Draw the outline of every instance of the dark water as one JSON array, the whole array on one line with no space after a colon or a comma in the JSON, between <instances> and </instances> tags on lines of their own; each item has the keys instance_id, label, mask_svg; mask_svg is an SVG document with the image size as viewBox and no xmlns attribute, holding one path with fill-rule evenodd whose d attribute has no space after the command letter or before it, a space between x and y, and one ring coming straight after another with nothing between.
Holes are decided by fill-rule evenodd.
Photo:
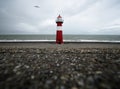
<instances>
[{"instance_id":1,"label":"dark water","mask_svg":"<svg viewBox=\"0 0 120 89\"><path fill-rule=\"evenodd\" d=\"M92 42L92 41L96 42L97 41L104 42L109 41L116 42L120 42L120 35L64 35L63 37L65 42L66 41L84 41L82 42L87 41L85 42L90 41ZM0 41L28 41L26 40L33 41L55 41L56 37L55 35L0 35Z\"/></svg>"}]
</instances>

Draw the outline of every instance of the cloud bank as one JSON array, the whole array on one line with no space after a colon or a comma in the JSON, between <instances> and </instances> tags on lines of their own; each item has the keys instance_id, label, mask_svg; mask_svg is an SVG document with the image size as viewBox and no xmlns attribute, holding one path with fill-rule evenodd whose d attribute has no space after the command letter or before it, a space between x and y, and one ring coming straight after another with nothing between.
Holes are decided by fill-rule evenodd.
<instances>
[{"instance_id":1,"label":"cloud bank","mask_svg":"<svg viewBox=\"0 0 120 89\"><path fill-rule=\"evenodd\" d=\"M0 34L55 34L56 32L56 25L55 21L57 16L58 16L60 13L64 20L63 29L64 34L107 34L120 35L120 10L119 12L120 4L120 0L1 0L0 3ZM38 8L34 7L36 6L40 7Z\"/></svg>"}]
</instances>

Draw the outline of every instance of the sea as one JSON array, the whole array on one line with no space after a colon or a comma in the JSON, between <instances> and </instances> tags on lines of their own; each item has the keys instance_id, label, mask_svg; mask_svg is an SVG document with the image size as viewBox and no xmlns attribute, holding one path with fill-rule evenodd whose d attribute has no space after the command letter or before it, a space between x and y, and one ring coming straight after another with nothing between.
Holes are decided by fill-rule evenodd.
<instances>
[{"instance_id":1,"label":"sea","mask_svg":"<svg viewBox=\"0 0 120 89\"><path fill-rule=\"evenodd\" d=\"M44 34L40 35L42 34L38 35L39 34L35 35L31 35L33 34L29 35L25 34L20 35L16 34L18 35L0 35L0 42L54 42L56 39L56 35L51 35L45 34L43 35ZM63 38L64 42L115 42L120 43L120 35L63 35Z\"/></svg>"}]
</instances>

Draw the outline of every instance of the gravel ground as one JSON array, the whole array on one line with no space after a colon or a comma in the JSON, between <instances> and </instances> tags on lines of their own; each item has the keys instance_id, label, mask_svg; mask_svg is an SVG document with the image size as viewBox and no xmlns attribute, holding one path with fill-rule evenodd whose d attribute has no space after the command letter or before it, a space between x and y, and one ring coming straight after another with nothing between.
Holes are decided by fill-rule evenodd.
<instances>
[{"instance_id":1,"label":"gravel ground","mask_svg":"<svg viewBox=\"0 0 120 89\"><path fill-rule=\"evenodd\" d=\"M63 48L59 47L51 48L23 48L5 47L7 48L0 47L0 89L120 89L120 48Z\"/></svg>"}]
</instances>

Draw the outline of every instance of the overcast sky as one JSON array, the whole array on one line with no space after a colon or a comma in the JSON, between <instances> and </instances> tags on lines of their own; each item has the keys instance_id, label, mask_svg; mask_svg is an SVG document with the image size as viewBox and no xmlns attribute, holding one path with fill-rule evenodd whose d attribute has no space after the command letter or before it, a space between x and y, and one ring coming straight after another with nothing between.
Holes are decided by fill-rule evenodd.
<instances>
[{"instance_id":1,"label":"overcast sky","mask_svg":"<svg viewBox=\"0 0 120 89\"><path fill-rule=\"evenodd\" d=\"M56 32L56 24L55 22L56 18L60 13L63 18L64 20L63 26L63 30L64 34L107 34L120 35L120 0L0 0L0 34L55 34Z\"/></svg>"}]
</instances>

